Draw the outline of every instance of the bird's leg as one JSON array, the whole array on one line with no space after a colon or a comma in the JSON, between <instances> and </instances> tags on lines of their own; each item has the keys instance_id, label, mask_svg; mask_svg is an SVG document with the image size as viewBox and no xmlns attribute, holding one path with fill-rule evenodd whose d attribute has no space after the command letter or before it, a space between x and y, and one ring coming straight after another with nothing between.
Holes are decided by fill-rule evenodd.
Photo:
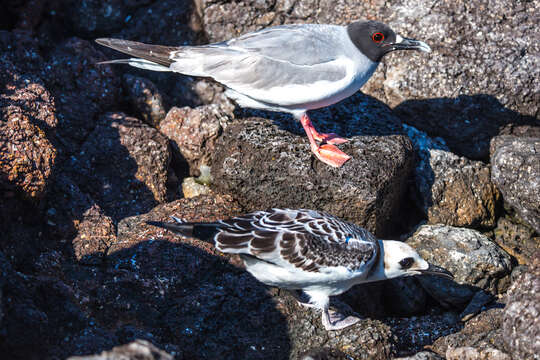
<instances>
[{"instance_id":1,"label":"bird's leg","mask_svg":"<svg viewBox=\"0 0 540 360\"><path fill-rule=\"evenodd\" d=\"M309 140L311 149L314 154L318 159L327 164L336 167L341 167L350 157L335 146L329 143L325 144L319 146L316 142L316 140L313 134L315 133L321 135L316 131L307 114L303 114L300 119L300 121L305 130ZM324 135L329 135L327 134L321 134Z\"/></svg>"},{"instance_id":2,"label":"bird's leg","mask_svg":"<svg viewBox=\"0 0 540 360\"><path fill-rule=\"evenodd\" d=\"M314 304L313 304L309 301L305 301L305 299L302 299L301 296L297 290L289 290L289 293L294 297L298 304L304 307L311 308L318 308L318 306Z\"/></svg>"},{"instance_id":3,"label":"bird's leg","mask_svg":"<svg viewBox=\"0 0 540 360\"><path fill-rule=\"evenodd\" d=\"M336 330L343 329L352 325L360 321L360 318L353 316L345 316L340 313L336 311L329 310L329 306L330 300L328 294L317 291L311 291L305 290L306 294L310 297L310 303L322 310L322 323L326 330Z\"/></svg>"}]
</instances>

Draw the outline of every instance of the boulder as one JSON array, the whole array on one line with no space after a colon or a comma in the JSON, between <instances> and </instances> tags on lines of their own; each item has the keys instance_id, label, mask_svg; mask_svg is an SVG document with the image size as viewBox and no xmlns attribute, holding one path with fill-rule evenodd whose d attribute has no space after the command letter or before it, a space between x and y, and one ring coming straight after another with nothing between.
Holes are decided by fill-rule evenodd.
<instances>
[{"instance_id":1,"label":"boulder","mask_svg":"<svg viewBox=\"0 0 540 360\"><path fill-rule=\"evenodd\" d=\"M507 294L507 302L504 311L504 317L502 326L503 338L505 344L515 358L531 359L539 357L540 351L540 319L538 315L540 312L540 251L535 251L535 258L528 271L521 275L512 285Z\"/></svg>"},{"instance_id":2,"label":"boulder","mask_svg":"<svg viewBox=\"0 0 540 360\"><path fill-rule=\"evenodd\" d=\"M495 138L492 143L491 154L491 176L492 180L500 190L505 201L513 207L521 217L526 221L540 234L540 163L539 159L540 147L540 137L533 138L510 136L505 135Z\"/></svg>"},{"instance_id":3,"label":"boulder","mask_svg":"<svg viewBox=\"0 0 540 360\"><path fill-rule=\"evenodd\" d=\"M78 154L71 157L64 168L70 177L76 181L81 190L91 196L104 211L109 216L116 222L126 216L147 212L159 203L165 202L167 198L168 169L171 156L167 139L155 129L145 124L140 120L126 116L120 113L111 113L102 117L92 132L86 139Z\"/></svg>"},{"instance_id":4,"label":"boulder","mask_svg":"<svg viewBox=\"0 0 540 360\"><path fill-rule=\"evenodd\" d=\"M497 226L494 230L494 241L502 248L516 259L520 265L526 265L532 263L537 249L540 249L540 236L535 234L535 230L523 220L516 216L507 215L498 219Z\"/></svg>"},{"instance_id":5,"label":"boulder","mask_svg":"<svg viewBox=\"0 0 540 360\"><path fill-rule=\"evenodd\" d=\"M478 288L497 293L505 291L509 283L509 277L512 267L511 257L503 250L478 231L470 229L453 227L442 225L422 225L406 242L417 250L420 255L429 262L445 268L454 274L454 281L430 276L418 278L420 282L429 293L443 305L463 308L472 298Z\"/></svg>"},{"instance_id":6,"label":"boulder","mask_svg":"<svg viewBox=\"0 0 540 360\"><path fill-rule=\"evenodd\" d=\"M495 227L500 193L491 181L489 167L481 162L469 160L451 153L443 142L439 139L430 139L427 134L409 126L403 125L413 143L418 157L415 173L419 205L428 218L428 224L440 224L478 228L490 228Z\"/></svg>"},{"instance_id":7,"label":"boulder","mask_svg":"<svg viewBox=\"0 0 540 360\"><path fill-rule=\"evenodd\" d=\"M166 112L161 94L154 84L149 80L143 77L134 76L130 74L125 74L123 77L123 87L126 91L130 103L140 115L143 121L154 127L158 127L160 122L165 118Z\"/></svg>"},{"instance_id":8,"label":"boulder","mask_svg":"<svg viewBox=\"0 0 540 360\"><path fill-rule=\"evenodd\" d=\"M47 90L40 78L34 75L21 72L15 65L8 61L0 59L0 116L2 120L0 124L0 186L4 191L20 193L26 199L38 200L44 197L47 187L50 182L57 160L57 150L54 143L55 130L58 124L58 120L55 114L55 104L51 95Z\"/></svg>"},{"instance_id":9,"label":"boulder","mask_svg":"<svg viewBox=\"0 0 540 360\"><path fill-rule=\"evenodd\" d=\"M451 359L455 360L462 359L495 360L511 360L510 354L515 355L505 348L502 329L502 309L499 307L493 307L466 322L463 328L456 332L439 338L433 343L432 350L436 352L447 359Z\"/></svg>"},{"instance_id":10,"label":"boulder","mask_svg":"<svg viewBox=\"0 0 540 360\"><path fill-rule=\"evenodd\" d=\"M54 97L57 106L56 111L59 120L57 131L62 145L61 149L64 155L72 155L78 151L81 145L96 126L101 113L111 109L118 103L121 86L120 79L115 76L109 65L97 65L96 63L107 59L88 41L76 38L71 38L56 46L51 52L42 71L42 75L48 89Z\"/></svg>"},{"instance_id":11,"label":"boulder","mask_svg":"<svg viewBox=\"0 0 540 360\"><path fill-rule=\"evenodd\" d=\"M344 219L355 222L380 236L396 233L401 221L401 212L404 192L413 167L412 146L407 136L403 134L399 121L385 105L360 93L332 107L313 112L311 116L315 126L320 132L333 132L349 138L349 142L339 147L353 158L340 168L333 168L314 158L311 153L308 141L300 124L288 116L264 114L269 117L274 116L273 120L256 117L241 118L231 123L217 141L212 160L213 185L220 191L234 194L242 206L251 211L274 207L307 208L326 211Z\"/></svg>"},{"instance_id":12,"label":"boulder","mask_svg":"<svg viewBox=\"0 0 540 360\"><path fill-rule=\"evenodd\" d=\"M201 166L206 166L211 165L211 157L214 151L217 140L222 133L228 122L232 116L224 107L214 104L209 105L205 105L194 108L186 107L180 108L174 107L168 112L166 117L159 125L159 130L170 139L174 150L178 153L179 156L187 161L192 175L199 175Z\"/></svg>"}]
</instances>

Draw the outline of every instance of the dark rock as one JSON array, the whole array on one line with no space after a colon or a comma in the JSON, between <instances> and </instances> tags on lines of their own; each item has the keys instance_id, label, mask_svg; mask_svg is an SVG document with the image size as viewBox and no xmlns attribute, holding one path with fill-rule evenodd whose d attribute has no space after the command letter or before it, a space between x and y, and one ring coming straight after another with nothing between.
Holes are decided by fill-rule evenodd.
<instances>
[{"instance_id":1,"label":"dark rock","mask_svg":"<svg viewBox=\"0 0 540 360\"><path fill-rule=\"evenodd\" d=\"M13 64L8 61L0 59L0 116L2 120L0 124L0 188L5 191L13 191L20 192L26 199L42 199L53 174L53 169L57 161L57 151L52 140L58 121L55 115L55 105L51 95L45 88L41 80L33 75L21 73Z\"/></svg>"},{"instance_id":2,"label":"dark rock","mask_svg":"<svg viewBox=\"0 0 540 360\"><path fill-rule=\"evenodd\" d=\"M404 125L406 131L413 142L419 159L415 172L416 180L419 196L419 204L428 218L428 224L436 224L441 223L447 225L486 228L494 227L500 195L496 187L491 183L489 167L478 161L472 161L449 152L445 144L439 140L430 138L424 133L410 126Z\"/></svg>"},{"instance_id":3,"label":"dark rock","mask_svg":"<svg viewBox=\"0 0 540 360\"><path fill-rule=\"evenodd\" d=\"M105 212L109 216L116 221L124 217L145 212L162 202L166 201L168 168L170 159L170 153L167 139L155 129L145 124L140 120L116 113L112 113L102 117L93 131L85 141L77 155L71 157L66 167L70 177L77 180L78 185L82 191L90 195Z\"/></svg>"},{"instance_id":4,"label":"dark rock","mask_svg":"<svg viewBox=\"0 0 540 360\"><path fill-rule=\"evenodd\" d=\"M426 315L401 318L385 318L384 320L390 327L397 340L396 346L400 356L406 355L424 350L435 341L440 338L458 331L462 326L456 314L449 312L441 312L440 310L432 308Z\"/></svg>"},{"instance_id":5,"label":"dark rock","mask_svg":"<svg viewBox=\"0 0 540 360\"><path fill-rule=\"evenodd\" d=\"M232 114L227 112L224 108L218 105L213 104L198 107L194 109L188 107L180 108L174 107L168 112L166 118L159 124L159 130L170 139L174 149L188 162L191 175L200 175L200 167L204 165L208 166L211 165L211 157L213 153L217 139L232 116Z\"/></svg>"},{"instance_id":6,"label":"dark rock","mask_svg":"<svg viewBox=\"0 0 540 360\"><path fill-rule=\"evenodd\" d=\"M497 226L494 230L494 241L517 260L521 264L530 264L537 249L540 248L540 236L535 236L535 230L527 224L525 224L523 220L507 215L505 217L501 217L498 219Z\"/></svg>"},{"instance_id":7,"label":"dark rock","mask_svg":"<svg viewBox=\"0 0 540 360\"><path fill-rule=\"evenodd\" d=\"M508 348L513 356L517 358L537 358L540 353L540 318L538 315L540 312L540 252L537 250L529 271L521 275L512 285L507 294L507 302L504 312L504 318L502 326L503 336L504 343Z\"/></svg>"},{"instance_id":8,"label":"dark rock","mask_svg":"<svg viewBox=\"0 0 540 360\"><path fill-rule=\"evenodd\" d=\"M482 289L498 293L503 292L507 287L512 266L510 256L485 236L473 229L458 228L441 225L423 225L406 242L416 249L423 258L431 263L441 266L453 273L455 277L454 281L431 276L418 278L426 290L443 305L450 305L463 308L472 298L475 292L473 285Z\"/></svg>"},{"instance_id":9,"label":"dark rock","mask_svg":"<svg viewBox=\"0 0 540 360\"><path fill-rule=\"evenodd\" d=\"M481 313L476 317L465 323L464 327L458 332L439 338L433 343L432 350L448 359L473 359L506 360L510 360L510 354L504 346L502 327L502 309L495 307Z\"/></svg>"},{"instance_id":10,"label":"dark rock","mask_svg":"<svg viewBox=\"0 0 540 360\"><path fill-rule=\"evenodd\" d=\"M123 77L123 81L124 89L126 89L130 103L141 116L146 123L154 127L158 127L160 122L165 118L166 112L161 95L158 90L152 82L146 78L134 76L126 73Z\"/></svg>"},{"instance_id":11,"label":"dark rock","mask_svg":"<svg viewBox=\"0 0 540 360\"><path fill-rule=\"evenodd\" d=\"M407 100L396 106L394 110L403 121L423 131L427 132L430 136L443 138L448 147L457 155L471 159L487 161L489 157L490 140L502 132L506 124L534 122L531 118L526 118L515 112L505 108L493 97L484 95L478 95L470 96L462 95L456 98L439 98L423 100ZM388 69L392 69L389 64Z\"/></svg>"},{"instance_id":12,"label":"dark rock","mask_svg":"<svg viewBox=\"0 0 540 360\"><path fill-rule=\"evenodd\" d=\"M308 208L323 210L367 228L379 236L385 236L397 230L401 219L400 213L405 187L413 166L412 147L408 138L403 134L399 121L384 105L365 95L359 94L332 107L313 112L312 117L316 128L322 132L333 132L350 138L349 142L339 147L353 158L340 168L333 168L314 158L311 154L308 141L299 123L288 117L280 118L276 116L274 120L251 118L233 121L218 140L212 159L212 174L215 186L221 191L233 193L247 210L256 210L273 207Z\"/></svg>"},{"instance_id":13,"label":"dark rock","mask_svg":"<svg viewBox=\"0 0 540 360\"><path fill-rule=\"evenodd\" d=\"M39 45L35 38L33 38L26 32L17 30L9 32L0 30L0 58L9 61L28 77L31 74L35 75L42 70L44 61L39 50ZM0 84L5 81L4 79Z\"/></svg>"},{"instance_id":14,"label":"dark rock","mask_svg":"<svg viewBox=\"0 0 540 360\"><path fill-rule=\"evenodd\" d=\"M147 4L136 1L130 1L131 3L140 3L122 19L122 28L116 33L107 35L116 38L127 39L152 44L175 46L195 44L201 41L202 36L202 28L198 16L195 12L195 0L169 0L151 1ZM154 83L163 97L165 108L168 109L173 106L197 106L203 104L195 89L198 81L186 76L162 72L156 72L119 65L114 67L117 73L128 73L132 75L149 79ZM111 50L103 50L111 58L115 59L123 57L119 52Z\"/></svg>"},{"instance_id":15,"label":"dark rock","mask_svg":"<svg viewBox=\"0 0 540 360\"><path fill-rule=\"evenodd\" d=\"M107 0L106 1L94 0L70 0L65 3L66 15L66 20L71 27L73 32L78 36L86 38L93 38L118 31L126 25L127 20L135 5L143 4L148 1L141 1Z\"/></svg>"},{"instance_id":16,"label":"dark rock","mask_svg":"<svg viewBox=\"0 0 540 360\"><path fill-rule=\"evenodd\" d=\"M415 354L411 356L396 358L394 359L397 360L441 360L445 359L441 357L437 354L429 351L422 351L420 352Z\"/></svg>"},{"instance_id":17,"label":"dark rock","mask_svg":"<svg viewBox=\"0 0 540 360\"><path fill-rule=\"evenodd\" d=\"M77 333L89 326L89 322L85 314L77 305L76 293L72 287L58 278L63 274L58 272L59 264L64 261L58 253L51 252L41 257L37 264L37 272L44 271L48 275L27 275L14 270L4 256L0 252L0 267L1 275L0 304L3 317L0 324L0 349L5 357L12 359L27 359L50 358L54 355L60 358L68 357L72 346L66 334Z\"/></svg>"},{"instance_id":18,"label":"dark rock","mask_svg":"<svg viewBox=\"0 0 540 360\"><path fill-rule=\"evenodd\" d=\"M383 283L383 300L388 313L395 316L410 316L424 313L427 305L427 295L425 291L415 278L398 278L385 281Z\"/></svg>"},{"instance_id":19,"label":"dark rock","mask_svg":"<svg viewBox=\"0 0 540 360\"><path fill-rule=\"evenodd\" d=\"M539 159L540 147L540 138L521 138L513 136L501 136L494 139L492 143L491 154L491 176L492 180L500 190L505 201L511 205L525 221L532 225L535 230L540 234L540 163Z\"/></svg>"},{"instance_id":20,"label":"dark rock","mask_svg":"<svg viewBox=\"0 0 540 360\"><path fill-rule=\"evenodd\" d=\"M111 351L105 351L98 355L76 356L69 357L68 360L128 360L132 359L143 360L173 360L174 356L158 348L151 343L145 340L137 340L128 344L114 347Z\"/></svg>"},{"instance_id":21,"label":"dark rock","mask_svg":"<svg viewBox=\"0 0 540 360\"><path fill-rule=\"evenodd\" d=\"M59 123L57 129L63 146L61 150L70 155L76 153L82 143L97 124L99 114L111 109L119 100L120 80L114 76L109 65L96 65L97 62L105 60L103 54L98 51L87 41L75 38L71 38L58 46L50 55L48 60L42 71L42 75L49 91L54 95Z\"/></svg>"}]
</instances>

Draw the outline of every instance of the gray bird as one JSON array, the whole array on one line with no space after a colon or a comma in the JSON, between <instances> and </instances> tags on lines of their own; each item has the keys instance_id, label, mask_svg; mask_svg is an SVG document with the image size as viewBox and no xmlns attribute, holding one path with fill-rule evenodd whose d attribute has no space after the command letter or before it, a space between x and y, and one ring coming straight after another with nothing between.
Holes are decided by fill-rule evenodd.
<instances>
[{"instance_id":1,"label":"gray bird","mask_svg":"<svg viewBox=\"0 0 540 360\"><path fill-rule=\"evenodd\" d=\"M346 26L313 24L285 25L267 28L226 41L202 46L183 46L175 47L145 44L131 41L107 38L97 39L97 43L133 56L132 58L108 61L102 63L123 63L139 68L157 71L171 71L191 76L210 77L227 87L226 95L243 107L290 113L301 122L309 139L311 150L318 159L332 166L341 167L350 157L335 146L348 141L332 133L326 134L317 132L307 114L308 110L329 106L350 96L360 89L372 75L384 55L396 50L416 50L431 52L430 47L424 42L405 38L395 34L387 25L374 21L357 21Z\"/></svg>"},{"instance_id":2,"label":"gray bird","mask_svg":"<svg viewBox=\"0 0 540 360\"><path fill-rule=\"evenodd\" d=\"M377 240L369 231L354 224L346 222L326 213L310 210L272 209L267 211L259 211L230 219L207 223L190 223L174 217L175 222L171 223L149 221L148 224L164 228L184 236L197 238L212 244L221 252L240 255L244 262L247 271L264 284L290 290L294 293L299 289L309 296L309 302L303 302L296 296L301 305L322 309L322 323L327 330L335 330L345 328L361 320L354 316L345 317L339 313L329 311L329 296L339 295L357 284L413 275L429 274L452 278L452 274L443 268L430 264L421 258L415 250L403 242L388 240Z\"/></svg>"}]
</instances>

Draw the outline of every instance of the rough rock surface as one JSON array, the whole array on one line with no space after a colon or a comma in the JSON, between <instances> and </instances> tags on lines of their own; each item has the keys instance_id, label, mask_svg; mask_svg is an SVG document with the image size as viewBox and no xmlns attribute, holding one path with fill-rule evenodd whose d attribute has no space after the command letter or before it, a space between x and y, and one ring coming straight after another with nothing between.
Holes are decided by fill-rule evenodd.
<instances>
[{"instance_id":1,"label":"rough rock surface","mask_svg":"<svg viewBox=\"0 0 540 360\"><path fill-rule=\"evenodd\" d=\"M127 92L130 103L140 115L145 122L151 126L158 127L160 122L165 118L166 112L160 92L152 82L146 78L134 76L126 73L123 77L123 87Z\"/></svg>"},{"instance_id":2,"label":"rough rock surface","mask_svg":"<svg viewBox=\"0 0 540 360\"><path fill-rule=\"evenodd\" d=\"M504 217L500 217L498 220L497 226L494 230L494 241L507 252L518 260L519 264L531 264L538 248L540 250L540 235L535 235L535 230L522 220L518 218L507 215Z\"/></svg>"},{"instance_id":3,"label":"rough rock surface","mask_svg":"<svg viewBox=\"0 0 540 360\"><path fill-rule=\"evenodd\" d=\"M505 344L516 358L531 359L537 359L540 355L540 251L536 250L534 262L530 265L530 270L520 276L512 285L507 294L507 303L504 312L503 331Z\"/></svg>"},{"instance_id":4,"label":"rough rock surface","mask_svg":"<svg viewBox=\"0 0 540 360\"><path fill-rule=\"evenodd\" d=\"M54 96L57 109L58 123L57 131L62 145L63 152L70 155L75 153L96 125L100 114L112 108L118 101L121 82L114 74L109 65L95 65L100 61L106 60L103 54L97 50L90 42L76 38L70 38L56 47L50 54L42 72L47 88Z\"/></svg>"},{"instance_id":5,"label":"rough rock surface","mask_svg":"<svg viewBox=\"0 0 540 360\"><path fill-rule=\"evenodd\" d=\"M418 191L418 199L420 207L427 216L429 224L436 224L440 223L452 226L460 226L476 228L493 228L496 223L496 217L500 193L491 181L489 167L478 161L473 161L455 155L449 151L444 142L439 139L431 139L424 133L410 126L403 125L413 143L418 157L418 161L415 171L416 183Z\"/></svg>"},{"instance_id":6,"label":"rough rock surface","mask_svg":"<svg viewBox=\"0 0 540 360\"><path fill-rule=\"evenodd\" d=\"M76 178L81 189L92 197L108 215L117 221L126 216L138 214L148 211L156 205L166 200L167 189L168 169L170 158L167 139L155 129L135 118L127 117L120 113L112 113L102 117L93 131L85 141L77 155L71 157L66 167L72 178Z\"/></svg>"},{"instance_id":7,"label":"rough rock surface","mask_svg":"<svg viewBox=\"0 0 540 360\"><path fill-rule=\"evenodd\" d=\"M68 360L173 360L174 356L158 348L148 341L144 340L138 340L125 345L115 347L109 351L105 351L98 355L78 356L69 357Z\"/></svg>"},{"instance_id":8,"label":"rough rock surface","mask_svg":"<svg viewBox=\"0 0 540 360\"><path fill-rule=\"evenodd\" d=\"M307 138L299 123L287 116L276 116L273 120L258 118L248 118L237 120L230 124L218 140L212 161L212 174L215 186L221 191L232 192L247 210L258 210L270 207L310 208L329 212L344 219L353 221L383 237L394 231L401 219L399 213L407 181L413 165L412 146L407 136L403 134L399 121L385 105L368 96L358 94L332 107L313 112L311 116L315 126L320 132L333 132L351 139L339 147L353 158L340 168L333 168L312 157Z\"/></svg>"},{"instance_id":9,"label":"rough rock surface","mask_svg":"<svg viewBox=\"0 0 540 360\"><path fill-rule=\"evenodd\" d=\"M167 114L166 118L160 124L158 129L171 140L174 150L178 152L188 163L190 167L190 173L193 175L199 175L201 165L211 165L211 157L213 153L217 139L221 134L224 128L232 115L219 105L213 104L211 105L205 105L195 108L184 107L182 108L173 107Z\"/></svg>"},{"instance_id":10,"label":"rough rock surface","mask_svg":"<svg viewBox=\"0 0 540 360\"><path fill-rule=\"evenodd\" d=\"M492 180L497 186L501 190L504 200L508 203L518 212L521 217L529 223L540 233L540 137L532 138L509 136L500 136L493 140L491 152L491 174Z\"/></svg>"},{"instance_id":11,"label":"rough rock surface","mask_svg":"<svg viewBox=\"0 0 540 360\"><path fill-rule=\"evenodd\" d=\"M55 112L54 100L40 79L33 75L22 73L9 61L0 59L0 188L4 191L14 191L19 192L29 199L39 199L43 197L57 161L57 151L54 145L54 132L58 122Z\"/></svg>"},{"instance_id":12,"label":"rough rock surface","mask_svg":"<svg viewBox=\"0 0 540 360\"><path fill-rule=\"evenodd\" d=\"M454 282L443 278L427 277L419 277L419 280L429 293L442 303L459 307L468 304L475 292L473 286L489 291L498 293L506 290L509 283L509 276L512 268L511 257L504 251L482 234L472 229L460 228L441 225L423 225L406 241L426 260L447 269L455 275Z\"/></svg>"},{"instance_id":13,"label":"rough rock surface","mask_svg":"<svg viewBox=\"0 0 540 360\"><path fill-rule=\"evenodd\" d=\"M46 211L47 233L51 238L55 238L61 242L71 242L74 257L83 264L99 264L110 246L116 240L116 224L90 196L82 191L77 184L63 172L57 178L48 195L48 203L52 205ZM54 203L51 199L57 199Z\"/></svg>"},{"instance_id":14,"label":"rough rock surface","mask_svg":"<svg viewBox=\"0 0 540 360\"><path fill-rule=\"evenodd\" d=\"M448 359L463 359L510 360L510 352L505 348L504 343L502 327L502 316L503 309L500 307L494 307L485 311L468 321L460 331L437 339L433 344L431 349Z\"/></svg>"}]
</instances>

